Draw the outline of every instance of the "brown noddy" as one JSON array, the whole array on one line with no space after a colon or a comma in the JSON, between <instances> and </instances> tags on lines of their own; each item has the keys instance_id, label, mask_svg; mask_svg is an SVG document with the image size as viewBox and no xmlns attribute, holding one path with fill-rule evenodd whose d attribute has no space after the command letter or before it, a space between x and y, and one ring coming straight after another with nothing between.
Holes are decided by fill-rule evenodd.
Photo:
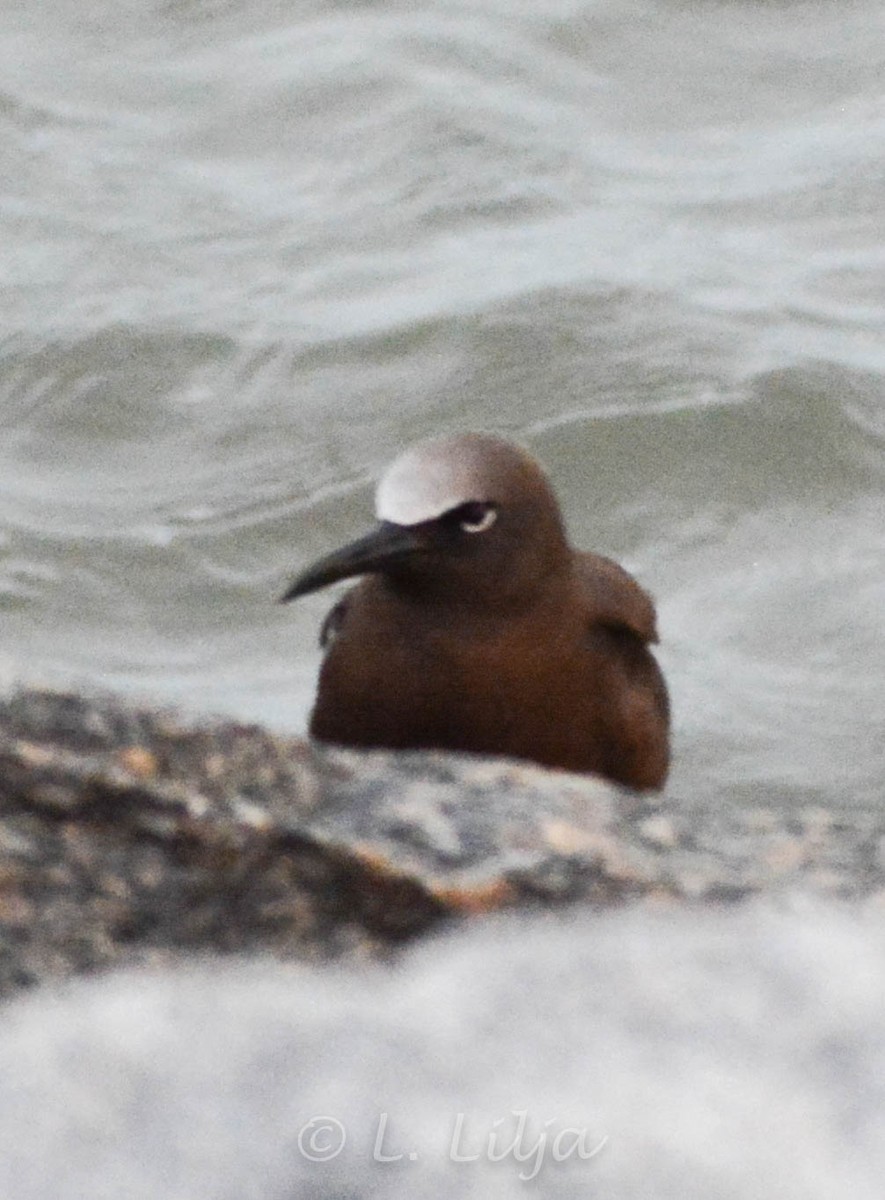
<instances>
[{"instance_id":1,"label":"brown noddy","mask_svg":"<svg viewBox=\"0 0 885 1200\"><path fill-rule=\"evenodd\" d=\"M377 525L370 533L308 566L280 598L284 603L346 578L364 576L329 612L320 638L325 650L309 733L321 741L360 747L449 749L515 757L577 772L592 772L637 789L661 788L669 766L669 708L666 684L649 646L657 640L655 609L650 597L623 568L609 558L573 550L568 543L557 499L541 467L525 450L494 436L473 433L425 440L398 457L381 479L376 494Z\"/></svg>"}]
</instances>

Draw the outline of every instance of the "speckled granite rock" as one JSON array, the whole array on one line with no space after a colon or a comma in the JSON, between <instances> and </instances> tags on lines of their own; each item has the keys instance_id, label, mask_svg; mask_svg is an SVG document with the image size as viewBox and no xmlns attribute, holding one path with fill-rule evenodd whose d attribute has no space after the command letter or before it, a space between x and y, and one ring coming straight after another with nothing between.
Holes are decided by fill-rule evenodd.
<instances>
[{"instance_id":1,"label":"speckled granite rock","mask_svg":"<svg viewBox=\"0 0 885 1200\"><path fill-rule=\"evenodd\" d=\"M448 918L520 906L552 906L578 901L609 905L633 901L719 901L795 887L849 898L879 894L884 884L885 815L875 812L777 814L751 810L687 814L674 797L633 796L599 781L508 762L439 754L367 754L325 749L234 723L185 724L172 713L142 711L112 699L24 690L0 705L0 990L120 962L165 961L184 951L250 952L262 949L287 958L379 954Z\"/></svg>"}]
</instances>

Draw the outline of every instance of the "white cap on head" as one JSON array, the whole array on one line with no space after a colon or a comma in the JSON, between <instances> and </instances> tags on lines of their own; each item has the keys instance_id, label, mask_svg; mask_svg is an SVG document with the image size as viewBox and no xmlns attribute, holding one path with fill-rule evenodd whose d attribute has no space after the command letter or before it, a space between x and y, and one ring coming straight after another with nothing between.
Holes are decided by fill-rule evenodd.
<instances>
[{"instance_id":1,"label":"white cap on head","mask_svg":"<svg viewBox=\"0 0 885 1200\"><path fill-rule=\"evenodd\" d=\"M406 451L392 463L377 485L375 510L378 520L409 526L433 520L465 503L498 501L504 498L493 493L501 487L505 475L513 473L515 467L534 466L530 457L521 449L490 435L464 434L435 438L422 442Z\"/></svg>"}]
</instances>

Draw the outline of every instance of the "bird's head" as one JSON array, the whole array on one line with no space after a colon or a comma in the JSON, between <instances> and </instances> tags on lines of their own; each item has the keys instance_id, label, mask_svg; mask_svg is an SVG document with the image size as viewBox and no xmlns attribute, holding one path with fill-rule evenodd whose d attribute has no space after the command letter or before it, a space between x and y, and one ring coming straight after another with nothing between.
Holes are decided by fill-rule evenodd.
<instances>
[{"instance_id":1,"label":"bird's head","mask_svg":"<svg viewBox=\"0 0 885 1200\"><path fill-rule=\"evenodd\" d=\"M417 444L395 460L381 479L376 490L376 527L363 537L318 560L296 578L281 599L286 602L346 578L371 573L383 575L394 589L429 601L509 607L527 603L544 580L567 564L569 554L557 499L542 469L526 451L498 437L474 433L434 438Z\"/></svg>"}]
</instances>

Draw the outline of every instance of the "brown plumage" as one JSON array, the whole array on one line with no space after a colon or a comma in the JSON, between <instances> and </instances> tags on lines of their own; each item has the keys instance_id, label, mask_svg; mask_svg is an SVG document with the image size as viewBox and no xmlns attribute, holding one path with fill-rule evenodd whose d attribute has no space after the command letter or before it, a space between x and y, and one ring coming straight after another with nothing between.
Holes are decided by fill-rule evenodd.
<instances>
[{"instance_id":1,"label":"brown plumage","mask_svg":"<svg viewBox=\"0 0 885 1200\"><path fill-rule=\"evenodd\" d=\"M322 631L326 650L309 732L322 741L362 747L441 748L515 756L553 767L596 773L639 790L661 787L670 762L667 688L649 645L657 640L653 602L625 570L607 558L570 549L555 496L539 465L523 450L492 436L471 434L423 442L396 460L382 480L377 492L378 527L366 537L321 560L297 578L282 599L291 600L340 579L366 575L330 612Z\"/></svg>"}]
</instances>

